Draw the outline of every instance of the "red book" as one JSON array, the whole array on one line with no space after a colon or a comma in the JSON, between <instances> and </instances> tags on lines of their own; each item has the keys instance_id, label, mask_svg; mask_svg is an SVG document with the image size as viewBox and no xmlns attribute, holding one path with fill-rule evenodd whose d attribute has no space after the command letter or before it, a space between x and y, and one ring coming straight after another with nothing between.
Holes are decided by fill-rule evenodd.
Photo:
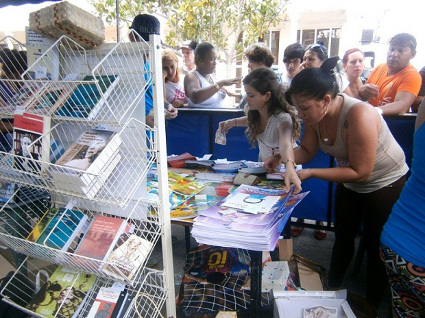
<instances>
[{"instance_id":1,"label":"red book","mask_svg":"<svg viewBox=\"0 0 425 318\"><path fill-rule=\"evenodd\" d=\"M93 219L86 233L78 247L75 253L76 254L100 260L106 260L109 255L114 248L117 241L121 234L124 230L127 223L126 223L124 219L107 216L96 215Z\"/></svg>"}]
</instances>

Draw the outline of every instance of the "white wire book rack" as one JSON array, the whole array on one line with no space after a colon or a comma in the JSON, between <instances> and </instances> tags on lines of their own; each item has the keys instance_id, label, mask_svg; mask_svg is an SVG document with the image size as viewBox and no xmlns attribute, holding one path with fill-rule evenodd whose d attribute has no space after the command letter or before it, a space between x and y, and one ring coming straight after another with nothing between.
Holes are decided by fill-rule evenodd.
<instances>
[{"instance_id":1,"label":"white wire book rack","mask_svg":"<svg viewBox=\"0 0 425 318\"><path fill-rule=\"evenodd\" d=\"M52 276L58 266L54 264L27 257L22 263L9 281L1 291L3 301L10 304L35 317L46 317L42 310L55 312L49 317L70 317L74 314L80 317L87 317L98 295L101 288L110 288L117 282L100 276L96 278L87 273L75 271L70 267L65 267L69 280L65 283L53 283L48 281L48 277ZM161 310L166 299L166 292L164 276L161 271L145 268L140 275L141 279L137 285L128 287L124 290L125 294L124 300L128 302L128 306L123 307L120 317L147 317L151 318L162 317ZM37 299L33 298L35 294Z\"/></svg>"},{"instance_id":2,"label":"white wire book rack","mask_svg":"<svg viewBox=\"0 0 425 318\"><path fill-rule=\"evenodd\" d=\"M132 31L117 44L102 44L95 50L86 50L71 39L66 36L62 36L23 73L22 77L30 87L38 87L40 82L45 84L28 99L24 105L25 111L45 114L50 116L54 119L71 120L78 120L116 123L137 115L134 110L144 102L144 96L148 83L152 82L152 73L147 65L149 54L149 47L144 41L138 42L129 42L129 36Z\"/></svg>"},{"instance_id":3,"label":"white wire book rack","mask_svg":"<svg viewBox=\"0 0 425 318\"><path fill-rule=\"evenodd\" d=\"M124 317L158 317L166 303L167 316L175 316L173 272L168 194L168 186L163 105L162 74L159 36L152 35L148 44L132 31L117 44L103 44L94 50L86 50L69 38L62 36L48 49L22 74L21 79L0 79L0 116L14 121L12 141L5 147L0 148L0 181L13 185L14 193L0 205L0 242L15 251L18 269L1 292L5 301L35 316L45 316L27 306L38 293L37 272L44 270L48 277L53 274L57 265L69 267L71 271L98 277L94 286L88 293L78 311L78 317L86 317L92 306L99 288L112 286L116 281L125 284L132 301ZM92 225L106 217L110 224L119 224L114 237L103 257L82 253L87 244ZM24 140L25 130L17 132L18 116L40 120L44 129L28 142ZM159 197L151 198L146 197L146 175L154 163L158 164ZM163 270L157 271L147 268L146 264L156 243L162 238ZM145 124L145 95L152 84L155 125L152 129ZM37 240L30 238L49 219ZM62 296L72 301L73 296L66 291ZM134 248L139 248L138 253L127 253ZM135 254L139 259L129 261ZM96 138L109 133L106 138ZM130 36L138 41L130 42Z\"/></svg>"}]
</instances>

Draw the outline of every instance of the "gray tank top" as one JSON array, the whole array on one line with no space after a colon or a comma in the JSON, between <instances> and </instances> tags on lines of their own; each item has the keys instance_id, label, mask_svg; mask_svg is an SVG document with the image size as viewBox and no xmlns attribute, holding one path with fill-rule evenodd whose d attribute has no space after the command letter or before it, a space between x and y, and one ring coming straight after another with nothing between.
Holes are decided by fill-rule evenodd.
<instances>
[{"instance_id":1,"label":"gray tank top","mask_svg":"<svg viewBox=\"0 0 425 318\"><path fill-rule=\"evenodd\" d=\"M344 183L345 187L359 193L369 193L380 189L394 182L407 173L408 169L405 159L404 152L391 133L384 119L381 115L381 130L378 136L378 144L376 152L376 156L373 170L369 178L365 182L359 183ZM325 144L321 141L319 135L319 145L321 150L336 158L335 159L338 167L343 167L351 166L348 160L348 147L346 142L343 138L343 128L346 117L351 108L357 104L363 102L344 94L340 94L344 99L343 105L340 115L335 143L330 146ZM318 125L316 125L316 130L318 133Z\"/></svg>"}]
</instances>

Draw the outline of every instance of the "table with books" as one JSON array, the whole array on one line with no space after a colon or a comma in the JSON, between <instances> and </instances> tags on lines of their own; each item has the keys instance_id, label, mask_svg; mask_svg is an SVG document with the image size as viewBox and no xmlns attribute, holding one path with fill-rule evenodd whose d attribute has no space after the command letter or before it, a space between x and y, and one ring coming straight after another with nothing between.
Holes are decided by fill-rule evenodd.
<instances>
[{"instance_id":1,"label":"table with books","mask_svg":"<svg viewBox=\"0 0 425 318\"><path fill-rule=\"evenodd\" d=\"M258 178L254 181L255 185L239 184L234 185L235 178L241 169L241 165L236 170L225 170L225 164L215 164L211 166L199 168L189 159L189 164L181 168L169 168L170 203L172 208L171 215L172 223L185 226L186 250L190 251L190 234L198 243L208 245L234 249L238 251L247 250L250 258L250 301L239 306L248 306L250 317L258 317L264 303L261 292L262 258L263 251L273 251L286 224L290 225L288 221L294 208L309 192L292 195L292 190L287 192L282 181L271 181L264 178ZM212 310L238 310L237 306L233 309L217 307ZM190 307L190 301L183 299L183 306ZM187 190L186 194L180 193L182 187ZM225 250L226 256L231 255L229 251ZM153 185L148 180L148 187ZM232 162L231 169L236 166ZM213 170L214 166L219 169Z\"/></svg>"}]
</instances>

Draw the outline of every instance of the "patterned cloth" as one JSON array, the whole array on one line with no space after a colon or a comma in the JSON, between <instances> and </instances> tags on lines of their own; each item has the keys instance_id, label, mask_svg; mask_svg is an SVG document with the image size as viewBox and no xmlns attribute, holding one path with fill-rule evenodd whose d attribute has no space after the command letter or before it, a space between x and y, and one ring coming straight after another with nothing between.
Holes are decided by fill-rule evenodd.
<instances>
[{"instance_id":1,"label":"patterned cloth","mask_svg":"<svg viewBox=\"0 0 425 318\"><path fill-rule=\"evenodd\" d=\"M401 318L425 317L425 268L418 266L407 261L389 248L382 244L381 245L381 258L385 263L387 273L391 284L391 288L393 305L393 314L396 318L400 317Z\"/></svg>"}]
</instances>

